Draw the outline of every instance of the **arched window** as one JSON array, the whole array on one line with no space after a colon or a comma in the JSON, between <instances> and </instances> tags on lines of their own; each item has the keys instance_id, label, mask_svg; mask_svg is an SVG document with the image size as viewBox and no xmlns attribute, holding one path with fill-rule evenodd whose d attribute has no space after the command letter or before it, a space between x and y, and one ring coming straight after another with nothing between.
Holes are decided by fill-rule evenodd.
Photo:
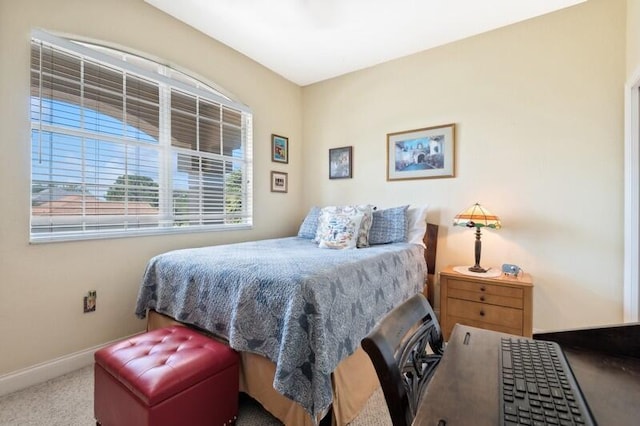
<instances>
[{"instance_id":1,"label":"arched window","mask_svg":"<svg viewBox=\"0 0 640 426\"><path fill-rule=\"evenodd\" d=\"M252 225L252 197L251 188L252 164L252 115L250 109L210 86L164 65L124 52L60 38L34 29L31 45L31 192L31 242L137 235L141 234L246 228Z\"/></svg>"}]
</instances>

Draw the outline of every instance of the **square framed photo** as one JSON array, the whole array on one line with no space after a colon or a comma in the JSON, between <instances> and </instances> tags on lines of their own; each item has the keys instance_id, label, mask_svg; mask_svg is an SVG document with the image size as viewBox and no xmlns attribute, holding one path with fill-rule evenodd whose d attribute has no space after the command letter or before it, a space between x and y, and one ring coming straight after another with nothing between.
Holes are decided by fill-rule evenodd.
<instances>
[{"instance_id":1,"label":"square framed photo","mask_svg":"<svg viewBox=\"0 0 640 426\"><path fill-rule=\"evenodd\" d=\"M271 192L277 192L288 193L288 174L283 172L271 171Z\"/></svg>"},{"instance_id":2,"label":"square framed photo","mask_svg":"<svg viewBox=\"0 0 640 426\"><path fill-rule=\"evenodd\" d=\"M398 180L416 179L454 177L455 135L455 124L444 125L387 134L387 181Z\"/></svg>"},{"instance_id":3,"label":"square framed photo","mask_svg":"<svg viewBox=\"0 0 640 426\"><path fill-rule=\"evenodd\" d=\"M335 179L352 178L352 146L344 147L329 149L329 179Z\"/></svg>"},{"instance_id":4,"label":"square framed photo","mask_svg":"<svg viewBox=\"0 0 640 426\"><path fill-rule=\"evenodd\" d=\"M272 162L288 163L288 138L283 136L272 134Z\"/></svg>"}]
</instances>

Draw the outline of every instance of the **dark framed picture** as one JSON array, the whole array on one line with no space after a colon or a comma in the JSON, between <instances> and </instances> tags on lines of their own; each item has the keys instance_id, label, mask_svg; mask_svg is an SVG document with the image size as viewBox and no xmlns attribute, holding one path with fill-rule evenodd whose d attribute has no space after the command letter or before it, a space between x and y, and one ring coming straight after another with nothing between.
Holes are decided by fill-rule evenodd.
<instances>
[{"instance_id":1,"label":"dark framed picture","mask_svg":"<svg viewBox=\"0 0 640 426\"><path fill-rule=\"evenodd\" d=\"M329 178L333 179L352 178L352 146L344 147L329 149Z\"/></svg>"},{"instance_id":2,"label":"dark framed picture","mask_svg":"<svg viewBox=\"0 0 640 426\"><path fill-rule=\"evenodd\" d=\"M283 172L271 171L271 192L280 192L284 193L288 192L288 174Z\"/></svg>"},{"instance_id":3,"label":"dark framed picture","mask_svg":"<svg viewBox=\"0 0 640 426\"><path fill-rule=\"evenodd\" d=\"M272 162L288 163L288 138L283 136L272 134Z\"/></svg>"},{"instance_id":4,"label":"dark framed picture","mask_svg":"<svg viewBox=\"0 0 640 426\"><path fill-rule=\"evenodd\" d=\"M445 125L387 134L387 180L423 179L428 178L453 177L454 173L455 123Z\"/></svg>"}]
</instances>

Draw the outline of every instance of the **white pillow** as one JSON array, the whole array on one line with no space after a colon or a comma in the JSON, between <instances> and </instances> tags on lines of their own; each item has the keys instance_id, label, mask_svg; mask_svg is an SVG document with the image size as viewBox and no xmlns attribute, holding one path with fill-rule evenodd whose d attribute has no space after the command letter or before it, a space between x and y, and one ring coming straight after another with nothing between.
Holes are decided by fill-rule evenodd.
<instances>
[{"instance_id":1,"label":"white pillow","mask_svg":"<svg viewBox=\"0 0 640 426\"><path fill-rule=\"evenodd\" d=\"M407 231L407 243L418 244L426 248L423 239L426 232L427 224L426 220L428 205L416 207L410 207L407 211L408 228Z\"/></svg>"},{"instance_id":2,"label":"white pillow","mask_svg":"<svg viewBox=\"0 0 640 426\"><path fill-rule=\"evenodd\" d=\"M320 219L318 229L320 239L319 244L319 248L340 249L356 249L359 233L364 216L362 213L356 214L350 214L332 213L322 212Z\"/></svg>"}]
</instances>

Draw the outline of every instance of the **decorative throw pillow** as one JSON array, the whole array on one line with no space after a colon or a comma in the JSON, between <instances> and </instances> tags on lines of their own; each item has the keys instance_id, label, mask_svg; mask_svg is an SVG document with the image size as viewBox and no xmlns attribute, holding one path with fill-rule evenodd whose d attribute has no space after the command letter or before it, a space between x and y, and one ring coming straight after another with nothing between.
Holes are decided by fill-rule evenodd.
<instances>
[{"instance_id":1,"label":"decorative throw pillow","mask_svg":"<svg viewBox=\"0 0 640 426\"><path fill-rule=\"evenodd\" d=\"M407 212L408 224L408 229L407 242L421 245L426 248L423 240L426 230L427 225L426 222L427 210L428 206L426 205L419 207L410 207Z\"/></svg>"},{"instance_id":2,"label":"decorative throw pillow","mask_svg":"<svg viewBox=\"0 0 640 426\"><path fill-rule=\"evenodd\" d=\"M299 228L298 237L303 238L311 239L315 239L318 226L319 216L320 218L321 211L320 207L313 206L310 210Z\"/></svg>"},{"instance_id":3,"label":"decorative throw pillow","mask_svg":"<svg viewBox=\"0 0 640 426\"><path fill-rule=\"evenodd\" d=\"M346 214L322 213L318 230L322 229L319 244L319 248L342 249L355 249L357 242L359 232L364 216L363 214Z\"/></svg>"},{"instance_id":4,"label":"decorative throw pillow","mask_svg":"<svg viewBox=\"0 0 640 426\"><path fill-rule=\"evenodd\" d=\"M372 225L369 232L369 244L372 245L394 243L407 241L407 211L410 205L403 206L373 211L372 220Z\"/></svg>"},{"instance_id":5,"label":"decorative throw pillow","mask_svg":"<svg viewBox=\"0 0 640 426\"><path fill-rule=\"evenodd\" d=\"M322 215L327 214L341 214L350 215L363 214L363 217L358 234L357 245L358 248L369 246L368 238L369 232L372 222L373 205L347 205L345 206L327 206L322 209L321 218L316 235L315 241L319 243L320 241L320 234L326 231L321 229L322 225Z\"/></svg>"}]
</instances>

